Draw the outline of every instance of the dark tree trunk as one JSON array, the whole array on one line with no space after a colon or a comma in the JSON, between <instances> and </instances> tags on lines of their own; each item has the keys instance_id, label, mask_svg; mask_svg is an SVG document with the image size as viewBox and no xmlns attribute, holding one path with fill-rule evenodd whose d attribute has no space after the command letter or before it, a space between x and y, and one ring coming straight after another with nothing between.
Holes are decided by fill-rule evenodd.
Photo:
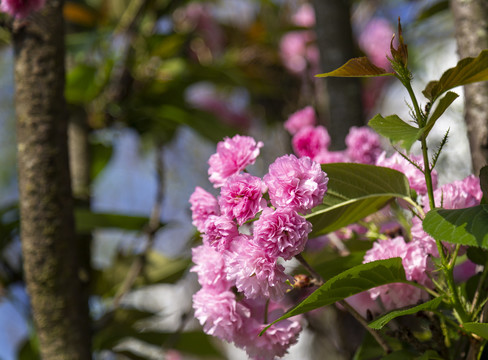
<instances>
[{"instance_id":1,"label":"dark tree trunk","mask_svg":"<svg viewBox=\"0 0 488 360\"><path fill-rule=\"evenodd\" d=\"M350 20L350 5L348 0L313 0L316 14L316 30L321 60L321 68L322 72L328 72L340 67L350 59L357 56L355 49ZM361 85L359 79L351 78L328 78L317 80L326 82L327 108L326 113L328 130L331 137L331 148L336 150L345 148L344 140L351 126L364 126L361 96Z\"/></svg>"},{"instance_id":2,"label":"dark tree trunk","mask_svg":"<svg viewBox=\"0 0 488 360\"><path fill-rule=\"evenodd\" d=\"M454 16L459 57L475 57L483 50L488 48L488 0L451 0L451 6ZM465 117L470 145L474 173L478 176L480 168L488 163L488 82L483 82L464 86L465 100Z\"/></svg>"},{"instance_id":3,"label":"dark tree trunk","mask_svg":"<svg viewBox=\"0 0 488 360\"><path fill-rule=\"evenodd\" d=\"M25 278L31 301L33 316L39 339L42 359L91 359L90 333L87 308L83 301L80 284L68 161L67 138L67 117L64 96L64 27L62 15L62 1L48 0L46 6L39 12L24 20L18 19L14 21L13 41L15 53L15 69L19 186L20 191L21 235Z\"/></svg>"}]
</instances>

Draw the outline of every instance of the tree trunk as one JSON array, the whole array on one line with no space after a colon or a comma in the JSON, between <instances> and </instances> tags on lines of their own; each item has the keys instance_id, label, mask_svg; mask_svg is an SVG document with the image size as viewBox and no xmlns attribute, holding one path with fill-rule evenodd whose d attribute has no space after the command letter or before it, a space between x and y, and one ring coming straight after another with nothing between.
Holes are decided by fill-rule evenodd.
<instances>
[{"instance_id":1,"label":"tree trunk","mask_svg":"<svg viewBox=\"0 0 488 360\"><path fill-rule=\"evenodd\" d=\"M475 57L484 49L488 49L488 1L484 0L451 0L451 6L454 16L459 57ZM488 163L488 82L483 82L464 86L465 100L465 119L467 127L472 159L473 170L474 174L478 175L481 168Z\"/></svg>"},{"instance_id":2,"label":"tree trunk","mask_svg":"<svg viewBox=\"0 0 488 360\"><path fill-rule=\"evenodd\" d=\"M14 21L13 41L15 53L15 69L18 157L21 223L21 236L25 278L31 301L33 316L39 339L42 359L91 359L90 333L87 306L82 302L77 256L67 148L67 117L64 96L64 27L62 15L62 1L49 0L44 8L26 19L18 19Z\"/></svg>"},{"instance_id":3,"label":"tree trunk","mask_svg":"<svg viewBox=\"0 0 488 360\"><path fill-rule=\"evenodd\" d=\"M316 16L316 30L321 60L321 67L323 72L328 72L340 67L350 59L356 56L350 18L350 5L348 0L313 0ZM351 126L364 126L362 108L360 79L354 78L326 78L318 81L325 81L327 90L327 126L331 139L331 149L336 150L345 148L345 138Z\"/></svg>"}]
</instances>

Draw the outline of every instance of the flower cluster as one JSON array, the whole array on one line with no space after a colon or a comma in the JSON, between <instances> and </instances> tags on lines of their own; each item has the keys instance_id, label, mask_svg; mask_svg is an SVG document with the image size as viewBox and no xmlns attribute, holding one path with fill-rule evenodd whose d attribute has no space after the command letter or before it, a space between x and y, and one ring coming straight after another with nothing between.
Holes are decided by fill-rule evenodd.
<instances>
[{"instance_id":1,"label":"flower cluster","mask_svg":"<svg viewBox=\"0 0 488 360\"><path fill-rule=\"evenodd\" d=\"M217 152L209 158L209 179L220 192L218 198L198 186L190 198L193 223L202 234L203 244L193 249L193 272L197 273L201 289L194 295L193 302L196 317L203 326L204 331L245 349L252 359L271 359L285 354L289 346L296 342L301 328L299 321L290 319L274 325L262 336L257 336L267 323L281 315L284 310L285 293L292 288L293 278L286 273L282 262L293 258L304 250L312 226L303 216L322 202L327 190L328 177L318 164L307 157L298 158L293 155L282 156L269 166L269 172L262 179L245 172L246 167L254 163L263 144L250 137L236 135L217 144Z\"/></svg>"},{"instance_id":2,"label":"flower cluster","mask_svg":"<svg viewBox=\"0 0 488 360\"><path fill-rule=\"evenodd\" d=\"M354 162L368 164L374 164L382 153L382 149L379 136L367 127L352 127L349 132L345 140L347 147L346 151L333 151L329 150L331 140L328 132L326 128L320 125L316 125L316 116L312 107L308 106L290 115L284 125L286 130L292 135L292 144L294 152L300 157L306 156L319 163L348 162Z\"/></svg>"}]
</instances>

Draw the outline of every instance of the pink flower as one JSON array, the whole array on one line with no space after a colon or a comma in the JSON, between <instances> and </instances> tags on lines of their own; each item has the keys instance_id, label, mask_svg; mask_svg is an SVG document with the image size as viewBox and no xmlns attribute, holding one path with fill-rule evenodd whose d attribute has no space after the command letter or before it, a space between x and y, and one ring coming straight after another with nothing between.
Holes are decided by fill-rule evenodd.
<instances>
[{"instance_id":1,"label":"pink flower","mask_svg":"<svg viewBox=\"0 0 488 360\"><path fill-rule=\"evenodd\" d=\"M241 225L252 218L266 206L266 200L262 197L264 192L266 191L266 187L260 178L251 175L246 173L230 176L221 189L221 194L219 200L220 207L223 214L229 217L236 219L238 224Z\"/></svg>"},{"instance_id":2,"label":"pink flower","mask_svg":"<svg viewBox=\"0 0 488 360\"><path fill-rule=\"evenodd\" d=\"M246 235L241 235L232 245L231 251L225 253L227 268L228 280L234 282L238 291L243 293L246 298L253 299L261 297L276 299L282 298L287 290L292 288L286 281L293 282L293 278L284 273L284 267L277 263L277 259L269 257L264 250L252 243L251 238Z\"/></svg>"},{"instance_id":3,"label":"pink flower","mask_svg":"<svg viewBox=\"0 0 488 360\"><path fill-rule=\"evenodd\" d=\"M481 189L479 179L473 175L469 175L465 179L448 184L446 184L434 191L435 206L444 208L445 209L460 209L479 205L483 195ZM426 210L430 209L429 208L428 204L426 204Z\"/></svg>"},{"instance_id":4,"label":"pink flower","mask_svg":"<svg viewBox=\"0 0 488 360\"><path fill-rule=\"evenodd\" d=\"M292 19L292 23L297 26L300 26L310 28L314 26L315 24L315 13L314 9L312 5L308 3L303 3L298 9L294 15L293 13Z\"/></svg>"},{"instance_id":5,"label":"pink flower","mask_svg":"<svg viewBox=\"0 0 488 360\"><path fill-rule=\"evenodd\" d=\"M287 120L284 124L285 129L292 135L296 134L299 131L305 127L315 126L316 122L316 115L314 109L310 106L309 106L297 111L289 116Z\"/></svg>"},{"instance_id":6,"label":"pink flower","mask_svg":"<svg viewBox=\"0 0 488 360\"><path fill-rule=\"evenodd\" d=\"M226 279L227 275L225 269L225 263L223 255L215 250L215 249L207 245L201 245L192 249L192 260L195 265L189 271L197 273L200 285L204 287L210 287L220 291L228 290L233 284Z\"/></svg>"},{"instance_id":7,"label":"pink flower","mask_svg":"<svg viewBox=\"0 0 488 360\"><path fill-rule=\"evenodd\" d=\"M280 41L280 56L284 65L291 73L300 74L304 72L309 65L314 69L317 67L316 56L317 51L310 51L317 47L312 43L315 39L314 33L310 31L292 31L285 34Z\"/></svg>"},{"instance_id":8,"label":"pink flower","mask_svg":"<svg viewBox=\"0 0 488 360\"><path fill-rule=\"evenodd\" d=\"M227 178L244 170L249 165L254 164L257 157L263 144L261 141L257 143L252 137L236 135L232 138L226 138L217 144L217 152L211 156L208 162L210 166L208 171L210 183L211 181L216 188L222 186Z\"/></svg>"},{"instance_id":9,"label":"pink flower","mask_svg":"<svg viewBox=\"0 0 488 360\"><path fill-rule=\"evenodd\" d=\"M347 147L347 155L355 162L367 164L375 164L377 159L382 152L379 136L373 131L367 127L356 127L352 126L345 140Z\"/></svg>"},{"instance_id":10,"label":"pink flower","mask_svg":"<svg viewBox=\"0 0 488 360\"><path fill-rule=\"evenodd\" d=\"M313 160L321 164L336 163L347 162L351 162L351 160L348 156L345 151L332 151L324 150L319 153L315 156L314 156Z\"/></svg>"},{"instance_id":11,"label":"pink flower","mask_svg":"<svg viewBox=\"0 0 488 360\"><path fill-rule=\"evenodd\" d=\"M430 265L428 255L417 242L406 243L402 237L397 237L393 239L376 241L371 249L367 251L364 257L363 263L367 263L372 261L397 257L402 258L402 264L405 270L407 280L415 281L425 286L431 287L431 282L427 274L430 270ZM424 300L428 297L425 292L409 284L395 283L380 286L369 290L372 299L380 298L387 311L409 305L415 304L420 300Z\"/></svg>"},{"instance_id":12,"label":"pink flower","mask_svg":"<svg viewBox=\"0 0 488 360\"><path fill-rule=\"evenodd\" d=\"M411 188L415 190L418 194L423 195L427 194L427 189L423 172L406 160L399 153L394 153L390 158L386 158L386 154L384 151L376 161L376 165L391 168L404 173L408 180ZM424 165L422 157L420 156L411 155L410 159L417 164L423 169ZM437 173L434 169L432 172L432 179L433 187L436 188L437 184Z\"/></svg>"},{"instance_id":13,"label":"pink flower","mask_svg":"<svg viewBox=\"0 0 488 360\"><path fill-rule=\"evenodd\" d=\"M276 159L274 163L269 166L269 173L264 176L264 181L268 187L268 192L271 203L276 207L286 207L302 213L306 213L316 206L322 203L325 194L327 190L328 179L326 173L322 171L320 165L309 158L305 157L298 159L293 155L285 155Z\"/></svg>"},{"instance_id":14,"label":"pink flower","mask_svg":"<svg viewBox=\"0 0 488 360\"><path fill-rule=\"evenodd\" d=\"M253 242L260 248L271 258L283 257L287 261L304 250L308 235L312 229L312 225L295 211L288 208L279 208L275 210L266 207L258 220L254 224L254 233Z\"/></svg>"},{"instance_id":15,"label":"pink flower","mask_svg":"<svg viewBox=\"0 0 488 360\"><path fill-rule=\"evenodd\" d=\"M223 251L229 248L230 244L239 234L237 226L235 222L230 218L226 216L219 216L211 215L207 220L205 224L205 231L202 237L204 243L215 248L219 251Z\"/></svg>"},{"instance_id":16,"label":"pink flower","mask_svg":"<svg viewBox=\"0 0 488 360\"><path fill-rule=\"evenodd\" d=\"M0 4L0 11L10 14L12 16L20 18L25 18L32 12L40 10L45 4L45 0L2 0Z\"/></svg>"},{"instance_id":17,"label":"pink flower","mask_svg":"<svg viewBox=\"0 0 488 360\"><path fill-rule=\"evenodd\" d=\"M292 318L281 321L271 326L262 336L258 336L265 326L264 320L265 302L260 302L254 305L248 301L243 302L251 309L251 317L245 319L243 326L236 341L237 345L245 349L250 359L257 360L272 360L278 357L284 356L287 352L289 347L297 342L299 334L301 330L301 326L298 320ZM271 309L277 306L271 301L269 305L270 310L268 314L268 322L272 322L285 312L279 308L272 310Z\"/></svg>"},{"instance_id":18,"label":"pink flower","mask_svg":"<svg viewBox=\"0 0 488 360\"><path fill-rule=\"evenodd\" d=\"M203 327L204 333L215 336L227 341L231 342L242 326L244 320L251 315L248 308L236 302L235 294L230 291L220 291L213 288L204 287L193 295L193 307L195 311L195 316Z\"/></svg>"},{"instance_id":19,"label":"pink flower","mask_svg":"<svg viewBox=\"0 0 488 360\"><path fill-rule=\"evenodd\" d=\"M210 215L219 215L220 211L219 206L217 200L213 195L206 191L198 185L188 201L191 203L192 219L192 224L197 228L199 232L204 232L205 228L205 223Z\"/></svg>"},{"instance_id":20,"label":"pink flower","mask_svg":"<svg viewBox=\"0 0 488 360\"><path fill-rule=\"evenodd\" d=\"M313 159L316 156L322 152L327 151L328 147L330 143L330 137L325 127L321 126L313 127L309 126L303 128L293 136L292 141L292 145L295 153L300 157L307 156Z\"/></svg>"}]
</instances>

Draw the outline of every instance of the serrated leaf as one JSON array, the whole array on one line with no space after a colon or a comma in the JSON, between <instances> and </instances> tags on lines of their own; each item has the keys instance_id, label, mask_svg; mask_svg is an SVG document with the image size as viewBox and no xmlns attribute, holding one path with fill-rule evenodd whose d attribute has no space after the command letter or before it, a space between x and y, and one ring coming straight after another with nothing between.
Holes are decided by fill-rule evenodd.
<instances>
[{"instance_id":1,"label":"serrated leaf","mask_svg":"<svg viewBox=\"0 0 488 360\"><path fill-rule=\"evenodd\" d=\"M426 126L423 130L424 135L427 136L435 124L435 123L445 111L451 104L459 95L453 92L449 91L439 102L434 111L430 117Z\"/></svg>"},{"instance_id":2,"label":"serrated leaf","mask_svg":"<svg viewBox=\"0 0 488 360\"><path fill-rule=\"evenodd\" d=\"M451 243L464 245L481 247L488 250L488 205L480 205L471 208L447 210L448 209L435 209L428 212L423 222L423 229L436 240L445 241Z\"/></svg>"},{"instance_id":3,"label":"serrated leaf","mask_svg":"<svg viewBox=\"0 0 488 360\"><path fill-rule=\"evenodd\" d=\"M381 135L389 139L393 143L399 143L404 148L409 151L414 142L418 139L421 132L422 131L408 124L396 115L390 115L385 118L378 114L369 121L368 125Z\"/></svg>"},{"instance_id":4,"label":"serrated leaf","mask_svg":"<svg viewBox=\"0 0 488 360\"><path fill-rule=\"evenodd\" d=\"M352 58L339 68L333 71L326 73L315 75L317 77L368 77L387 76L391 76L395 73L388 73L385 69L378 67L369 61L367 57Z\"/></svg>"},{"instance_id":5,"label":"serrated leaf","mask_svg":"<svg viewBox=\"0 0 488 360\"><path fill-rule=\"evenodd\" d=\"M419 305L412 307L408 309L400 310L394 310L384 315L370 323L367 325L370 327L377 330L381 329L390 321L395 318L400 316L411 315L423 310L435 310L439 306L443 299L443 297L438 297Z\"/></svg>"},{"instance_id":6,"label":"serrated leaf","mask_svg":"<svg viewBox=\"0 0 488 360\"><path fill-rule=\"evenodd\" d=\"M267 326L263 332L272 325L282 320L325 306L329 305L366 290L379 286L391 283L396 283L400 282L407 283L401 257L397 257L389 259L375 261L368 263L358 265L341 273L327 281L304 300L296 306L288 311L282 316Z\"/></svg>"},{"instance_id":7,"label":"serrated leaf","mask_svg":"<svg viewBox=\"0 0 488 360\"><path fill-rule=\"evenodd\" d=\"M485 339L488 339L488 323L483 323L471 322L469 323L463 323L462 326L466 331L473 333Z\"/></svg>"},{"instance_id":8,"label":"serrated leaf","mask_svg":"<svg viewBox=\"0 0 488 360\"><path fill-rule=\"evenodd\" d=\"M429 82L423 92L424 96L429 100L434 101L445 92L455 87L472 83L488 80L488 49L485 49L475 58L470 57L460 60L455 67L451 68L444 72L439 81L433 81Z\"/></svg>"},{"instance_id":9,"label":"serrated leaf","mask_svg":"<svg viewBox=\"0 0 488 360\"><path fill-rule=\"evenodd\" d=\"M313 226L310 238L336 230L355 222L379 210L395 197L404 198L408 197L410 192L408 181L404 174L392 169L372 165L349 163L334 163L332 164L323 164L322 168L327 174L329 178L327 194L324 198L323 204L315 208L312 213L306 216L307 220L311 222Z\"/></svg>"},{"instance_id":10,"label":"serrated leaf","mask_svg":"<svg viewBox=\"0 0 488 360\"><path fill-rule=\"evenodd\" d=\"M84 233L90 232L98 228L115 228L124 230L141 231L149 221L148 217L123 215L118 214L93 212L88 209L80 208L76 208L75 211L76 228L77 232Z\"/></svg>"},{"instance_id":11,"label":"serrated leaf","mask_svg":"<svg viewBox=\"0 0 488 360\"><path fill-rule=\"evenodd\" d=\"M74 104L83 104L92 100L96 95L98 90L95 81L97 73L97 67L85 64L79 64L68 72L66 78L65 95L67 102Z\"/></svg>"}]
</instances>

